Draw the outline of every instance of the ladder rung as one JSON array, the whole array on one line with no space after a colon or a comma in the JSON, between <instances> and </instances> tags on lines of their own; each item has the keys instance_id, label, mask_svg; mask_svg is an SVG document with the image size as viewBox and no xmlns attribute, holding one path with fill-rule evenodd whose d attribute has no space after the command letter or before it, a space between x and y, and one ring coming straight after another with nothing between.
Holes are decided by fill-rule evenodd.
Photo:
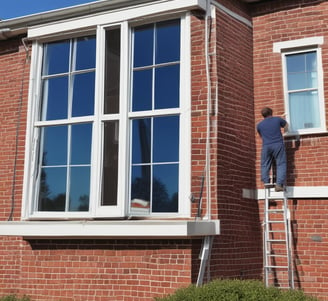
<instances>
[{"instance_id":1,"label":"ladder rung","mask_svg":"<svg viewBox=\"0 0 328 301\"><path fill-rule=\"evenodd\" d=\"M281 258L288 258L288 255L284 255L270 254L265 255L268 257Z\"/></svg>"},{"instance_id":2,"label":"ladder rung","mask_svg":"<svg viewBox=\"0 0 328 301\"><path fill-rule=\"evenodd\" d=\"M265 266L266 269L287 269L290 267L288 266Z\"/></svg>"},{"instance_id":3,"label":"ladder rung","mask_svg":"<svg viewBox=\"0 0 328 301\"><path fill-rule=\"evenodd\" d=\"M269 220L268 223L285 223L285 221L283 220Z\"/></svg>"},{"instance_id":4,"label":"ladder rung","mask_svg":"<svg viewBox=\"0 0 328 301\"><path fill-rule=\"evenodd\" d=\"M284 211L284 209L268 209L267 212L270 213L283 213Z\"/></svg>"},{"instance_id":5,"label":"ladder rung","mask_svg":"<svg viewBox=\"0 0 328 301\"><path fill-rule=\"evenodd\" d=\"M274 200L279 201L280 200L281 201L285 200L285 197L283 196L267 196L267 200Z\"/></svg>"},{"instance_id":6,"label":"ladder rung","mask_svg":"<svg viewBox=\"0 0 328 301\"><path fill-rule=\"evenodd\" d=\"M268 239L267 242L277 243L281 242L279 243L284 243L287 241L284 239L279 239L281 240L277 239Z\"/></svg>"}]
</instances>

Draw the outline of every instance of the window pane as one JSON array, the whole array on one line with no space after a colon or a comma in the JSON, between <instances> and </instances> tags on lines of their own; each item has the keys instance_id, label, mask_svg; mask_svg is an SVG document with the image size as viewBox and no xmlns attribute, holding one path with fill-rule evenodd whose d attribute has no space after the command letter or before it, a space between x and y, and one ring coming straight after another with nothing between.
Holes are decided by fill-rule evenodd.
<instances>
[{"instance_id":1,"label":"window pane","mask_svg":"<svg viewBox=\"0 0 328 301\"><path fill-rule=\"evenodd\" d=\"M71 142L71 165L84 164L90 164L91 158L91 153L92 131L92 124L80 124L76 125L72 125Z\"/></svg>"},{"instance_id":2,"label":"window pane","mask_svg":"<svg viewBox=\"0 0 328 301\"><path fill-rule=\"evenodd\" d=\"M149 163L151 160L151 118L145 119L137 119L132 121L132 164L143 163Z\"/></svg>"},{"instance_id":3,"label":"window pane","mask_svg":"<svg viewBox=\"0 0 328 301\"><path fill-rule=\"evenodd\" d=\"M45 44L44 51L43 70L42 74L45 75L55 74L67 72L69 71L70 48L70 43L71 42L68 40L57 42Z\"/></svg>"},{"instance_id":4,"label":"window pane","mask_svg":"<svg viewBox=\"0 0 328 301\"><path fill-rule=\"evenodd\" d=\"M42 166L48 166L67 165L67 126L52 126L50 127L46 127L42 129L43 148L42 155Z\"/></svg>"},{"instance_id":5,"label":"window pane","mask_svg":"<svg viewBox=\"0 0 328 301\"><path fill-rule=\"evenodd\" d=\"M106 33L106 37L105 72L105 86L104 109L104 114L119 113L119 105L120 71L120 28L112 30L108 30Z\"/></svg>"},{"instance_id":6,"label":"window pane","mask_svg":"<svg viewBox=\"0 0 328 301\"><path fill-rule=\"evenodd\" d=\"M132 106L132 110L135 111L151 110L152 108L152 71L150 68L149 70L135 71L133 74L133 87Z\"/></svg>"},{"instance_id":7,"label":"window pane","mask_svg":"<svg viewBox=\"0 0 328 301\"><path fill-rule=\"evenodd\" d=\"M102 189L102 198L101 205L106 206L117 205L117 196L118 174L118 157L119 141L118 137L119 133L119 121L109 121L104 123L104 133L103 166Z\"/></svg>"},{"instance_id":8,"label":"window pane","mask_svg":"<svg viewBox=\"0 0 328 301\"><path fill-rule=\"evenodd\" d=\"M153 25L148 25L144 26L136 27L134 31L134 67L148 66L153 64L153 50L154 32Z\"/></svg>"},{"instance_id":9,"label":"window pane","mask_svg":"<svg viewBox=\"0 0 328 301\"><path fill-rule=\"evenodd\" d=\"M89 73L78 74L73 77L73 98L72 113L72 117L86 116L94 114L94 96L95 90L94 92L95 82L95 75L94 71Z\"/></svg>"},{"instance_id":10,"label":"window pane","mask_svg":"<svg viewBox=\"0 0 328 301\"><path fill-rule=\"evenodd\" d=\"M292 130L296 130L310 128L320 127L320 115L318 95L317 91L310 91L306 92L292 93L289 95L290 115L290 121Z\"/></svg>"},{"instance_id":11,"label":"window pane","mask_svg":"<svg viewBox=\"0 0 328 301\"><path fill-rule=\"evenodd\" d=\"M157 23L156 40L156 58L155 62L156 64L168 62L179 61L180 59L180 20L172 20L174 21L169 21Z\"/></svg>"},{"instance_id":12,"label":"window pane","mask_svg":"<svg viewBox=\"0 0 328 301\"><path fill-rule=\"evenodd\" d=\"M70 178L69 211L88 211L89 209L90 182L90 167L71 167Z\"/></svg>"},{"instance_id":13,"label":"window pane","mask_svg":"<svg viewBox=\"0 0 328 301\"><path fill-rule=\"evenodd\" d=\"M308 53L294 54L286 56L287 71L288 79L288 90L292 90L312 88L317 88L317 71L316 52L310 52Z\"/></svg>"},{"instance_id":14,"label":"window pane","mask_svg":"<svg viewBox=\"0 0 328 301\"><path fill-rule=\"evenodd\" d=\"M141 166L135 166L132 168L131 183L131 211L136 212L148 214L150 211L150 166L146 165Z\"/></svg>"},{"instance_id":15,"label":"window pane","mask_svg":"<svg viewBox=\"0 0 328 301\"><path fill-rule=\"evenodd\" d=\"M39 211L65 211L66 189L66 175L67 171L66 167L59 167L55 168L42 168L41 173L41 178L39 198L38 206Z\"/></svg>"},{"instance_id":16,"label":"window pane","mask_svg":"<svg viewBox=\"0 0 328 301\"><path fill-rule=\"evenodd\" d=\"M78 38L76 44L76 70L80 70L92 68L95 68L96 54L96 41L95 37L91 36L90 37L86 37Z\"/></svg>"},{"instance_id":17,"label":"window pane","mask_svg":"<svg viewBox=\"0 0 328 301\"><path fill-rule=\"evenodd\" d=\"M179 65L169 66L165 67L157 68L155 72L155 109L175 108L179 107Z\"/></svg>"},{"instance_id":18,"label":"window pane","mask_svg":"<svg viewBox=\"0 0 328 301\"><path fill-rule=\"evenodd\" d=\"M155 165L153 168L153 193L152 212L178 212L178 164L171 164L167 165Z\"/></svg>"},{"instance_id":19,"label":"window pane","mask_svg":"<svg viewBox=\"0 0 328 301\"><path fill-rule=\"evenodd\" d=\"M168 117L164 117L154 118L153 149L153 162L178 162L179 158L179 116L170 116Z\"/></svg>"},{"instance_id":20,"label":"window pane","mask_svg":"<svg viewBox=\"0 0 328 301\"><path fill-rule=\"evenodd\" d=\"M42 120L46 120L67 119L68 91L68 77L62 77L52 78L44 81L43 86L43 92L42 113Z\"/></svg>"}]
</instances>

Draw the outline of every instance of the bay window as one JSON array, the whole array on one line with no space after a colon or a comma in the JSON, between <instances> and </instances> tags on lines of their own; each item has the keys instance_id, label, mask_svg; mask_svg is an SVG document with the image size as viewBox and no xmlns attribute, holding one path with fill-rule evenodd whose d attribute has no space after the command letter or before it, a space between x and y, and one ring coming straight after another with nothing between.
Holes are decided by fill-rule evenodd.
<instances>
[{"instance_id":1,"label":"bay window","mask_svg":"<svg viewBox=\"0 0 328 301\"><path fill-rule=\"evenodd\" d=\"M26 155L27 165L24 184L25 218L111 218L137 215L146 216L189 216L189 206L190 176L189 171L190 149L190 116L189 77L188 18L184 16L171 20L160 20L152 23L132 25L125 22L99 26L92 33L47 41L34 42L33 49L34 53L32 74L35 79L30 99L28 137Z\"/></svg>"}]
</instances>

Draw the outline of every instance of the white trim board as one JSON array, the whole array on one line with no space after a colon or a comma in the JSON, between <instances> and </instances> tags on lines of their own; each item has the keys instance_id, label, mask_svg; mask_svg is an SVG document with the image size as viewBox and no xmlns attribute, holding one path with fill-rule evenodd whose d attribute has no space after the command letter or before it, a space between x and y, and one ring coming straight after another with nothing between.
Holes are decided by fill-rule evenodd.
<instances>
[{"instance_id":1,"label":"white trim board","mask_svg":"<svg viewBox=\"0 0 328 301\"><path fill-rule=\"evenodd\" d=\"M287 194L287 198L292 199L308 199L327 198L328 200L328 186L287 186L286 188ZM265 197L265 190L263 189L243 189L242 193L242 197L252 199L263 200Z\"/></svg>"},{"instance_id":2,"label":"white trim board","mask_svg":"<svg viewBox=\"0 0 328 301\"><path fill-rule=\"evenodd\" d=\"M150 238L154 239L171 238L193 238L216 235L220 234L220 220L158 220L146 220L98 221L93 221L42 221L0 222L0 236L20 236L29 239L70 239L75 238L79 239L83 238L88 239L117 239L121 238L146 239Z\"/></svg>"}]
</instances>

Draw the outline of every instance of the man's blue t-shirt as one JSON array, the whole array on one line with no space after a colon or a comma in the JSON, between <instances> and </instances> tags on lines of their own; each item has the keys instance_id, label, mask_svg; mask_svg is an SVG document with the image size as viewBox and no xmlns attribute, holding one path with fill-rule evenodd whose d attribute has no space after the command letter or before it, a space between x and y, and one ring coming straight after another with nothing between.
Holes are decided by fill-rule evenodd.
<instances>
[{"instance_id":1,"label":"man's blue t-shirt","mask_svg":"<svg viewBox=\"0 0 328 301\"><path fill-rule=\"evenodd\" d=\"M263 145L271 144L276 143L283 142L283 137L281 132L281 128L284 128L287 123L286 120L276 116L271 116L264 119L260 122L259 122L257 126L257 130L260 135L261 136L263 141Z\"/></svg>"}]
</instances>

